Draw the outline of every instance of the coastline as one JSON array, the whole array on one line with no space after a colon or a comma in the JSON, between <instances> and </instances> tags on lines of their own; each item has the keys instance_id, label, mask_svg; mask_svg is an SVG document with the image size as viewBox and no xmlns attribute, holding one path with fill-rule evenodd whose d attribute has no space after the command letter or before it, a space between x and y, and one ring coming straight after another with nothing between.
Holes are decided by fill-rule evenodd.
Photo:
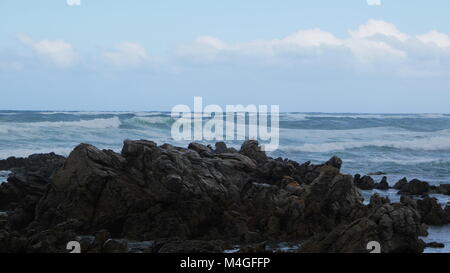
<instances>
[{"instance_id":1,"label":"coastline","mask_svg":"<svg viewBox=\"0 0 450 273\"><path fill-rule=\"evenodd\" d=\"M422 252L427 245L420 239L427 234L427 225L444 225L450 222L450 209L425 195L448 193L447 186L436 187L419 180L405 181L393 187L402 194L396 203L380 195L384 192L394 190L387 182L377 183L369 176L352 176L339 173L343 161L336 157L318 165L268 157L253 140L245 142L239 151L218 142L215 148L193 143L186 149L166 144L159 146L150 141L125 141L121 154L106 149L102 151L86 144L78 145L67 159L53 154L33 155L26 159L0 160L0 169L8 169L12 171L7 183L0 185L0 210L10 212L2 216L0 230L5 247L0 252L64 252L67 239L82 241L88 252L222 252L239 247L239 251L244 253L269 251L270 242L302 242L300 249L293 247L294 252L366 252L365 241L379 241L384 247L383 252ZM364 202L361 190L374 190L379 192ZM137 241L147 242L139 245L139 251L130 247ZM11 241L22 241L22 245L11 247ZM405 218L410 221L406 230L401 222ZM49 234L57 240L49 241ZM225 230L216 230L219 224ZM11 231L20 233L12 236Z\"/></svg>"}]
</instances>

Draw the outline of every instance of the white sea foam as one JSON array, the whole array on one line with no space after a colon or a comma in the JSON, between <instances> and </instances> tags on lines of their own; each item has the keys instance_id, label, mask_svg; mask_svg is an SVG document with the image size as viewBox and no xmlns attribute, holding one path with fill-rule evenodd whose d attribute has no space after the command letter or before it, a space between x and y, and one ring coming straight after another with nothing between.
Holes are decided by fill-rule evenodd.
<instances>
[{"instance_id":1,"label":"white sea foam","mask_svg":"<svg viewBox=\"0 0 450 273\"><path fill-rule=\"evenodd\" d=\"M72 121L64 121L42 122L26 123L22 125L34 127L76 127L96 129L119 128L122 123L118 117L111 118L100 118L88 120Z\"/></svg>"},{"instance_id":2,"label":"white sea foam","mask_svg":"<svg viewBox=\"0 0 450 273\"><path fill-rule=\"evenodd\" d=\"M8 171L0 171L0 184L1 184L7 181L8 176L10 172Z\"/></svg>"},{"instance_id":3,"label":"white sea foam","mask_svg":"<svg viewBox=\"0 0 450 273\"><path fill-rule=\"evenodd\" d=\"M26 128L22 126L17 126L13 124L0 124L0 134L6 134L15 133L28 132L32 130L30 128Z\"/></svg>"},{"instance_id":4,"label":"white sea foam","mask_svg":"<svg viewBox=\"0 0 450 273\"><path fill-rule=\"evenodd\" d=\"M280 150L287 151L312 152L318 152L322 153L335 151L339 151L358 148L371 147L381 147L402 149L421 150L435 151L442 150L446 150L450 149L450 137L431 137L425 138L412 140L394 141L385 141L381 140L367 141L335 142L329 143L307 144L300 146L282 146Z\"/></svg>"},{"instance_id":5,"label":"white sea foam","mask_svg":"<svg viewBox=\"0 0 450 273\"><path fill-rule=\"evenodd\" d=\"M450 119L450 115L440 114L363 114L365 113L357 114L344 114L322 113L281 113L282 120L306 120L312 118L341 118L364 119L404 119L408 118L417 119L442 119L446 118Z\"/></svg>"}]
</instances>

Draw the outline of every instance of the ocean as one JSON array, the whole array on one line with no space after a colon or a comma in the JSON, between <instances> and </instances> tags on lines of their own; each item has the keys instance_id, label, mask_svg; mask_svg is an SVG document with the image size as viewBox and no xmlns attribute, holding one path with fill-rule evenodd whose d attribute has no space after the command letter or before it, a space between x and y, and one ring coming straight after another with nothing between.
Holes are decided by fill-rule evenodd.
<instances>
[{"instance_id":1,"label":"ocean","mask_svg":"<svg viewBox=\"0 0 450 273\"><path fill-rule=\"evenodd\" d=\"M288 158L301 162L321 163L336 155L343 159L342 172L351 174L381 172L385 173L391 186L404 177L410 179L417 178L433 184L450 183L450 114L374 114L282 113L280 117L280 142L279 149L269 153L270 156ZM174 121L168 112L70 112L0 111L0 160L11 156L24 157L31 154L52 152L67 156L74 147L80 143L89 143L99 148L120 151L125 139L148 139L160 144L167 143L187 147L189 141L177 142L171 138L171 127ZM450 238L449 228L435 228L436 232L430 235L441 239ZM395 202L399 197L394 190L379 193L388 196ZM449 197L436 195L442 205L450 201ZM238 149L243 141L232 141L227 144ZM7 172L0 172L0 183L7 179ZM366 200L373 192L364 192ZM375 180L381 179L381 176L373 176Z\"/></svg>"},{"instance_id":2,"label":"ocean","mask_svg":"<svg viewBox=\"0 0 450 273\"><path fill-rule=\"evenodd\" d=\"M391 184L404 177L422 179L433 184L450 183L450 115L440 114L337 114L315 113L281 113L280 118L280 142L279 149L269 154L274 157L286 157L300 162L309 161L320 164L335 155L343 159L343 172L353 174L359 173L384 172ZM177 142L172 139L170 131L173 121L169 112L41 112L19 111L0 111L0 160L10 156L23 157L35 153L53 152L67 156L74 147L80 143L88 143L103 149L121 150L124 139L151 139L159 144L168 143L186 147L190 141ZM242 141L231 141L229 145L238 148Z\"/></svg>"}]
</instances>

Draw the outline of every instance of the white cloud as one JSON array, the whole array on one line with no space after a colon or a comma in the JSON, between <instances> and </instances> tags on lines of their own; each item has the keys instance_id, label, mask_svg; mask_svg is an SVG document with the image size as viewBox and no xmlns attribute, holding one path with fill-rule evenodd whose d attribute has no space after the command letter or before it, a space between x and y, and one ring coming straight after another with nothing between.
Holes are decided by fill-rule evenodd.
<instances>
[{"instance_id":1,"label":"white cloud","mask_svg":"<svg viewBox=\"0 0 450 273\"><path fill-rule=\"evenodd\" d=\"M446 34L438 32L434 30L428 33L421 35L416 36L421 42L426 43L431 43L436 45L439 47L446 48L450 47L450 37Z\"/></svg>"},{"instance_id":2,"label":"white cloud","mask_svg":"<svg viewBox=\"0 0 450 273\"><path fill-rule=\"evenodd\" d=\"M143 64L149 60L149 56L145 48L137 43L127 42L122 42L115 47L115 50L111 51L104 52L103 55L107 61L111 63L116 66L123 67L138 66Z\"/></svg>"},{"instance_id":3,"label":"white cloud","mask_svg":"<svg viewBox=\"0 0 450 273\"><path fill-rule=\"evenodd\" d=\"M384 41L374 39L378 35L393 37L401 41L405 41L409 36L402 33L392 24L381 21L370 20L367 24L360 26L358 30L354 31L350 31L350 37L341 39L331 33L318 29L301 30L281 39L265 40L233 44L228 44L215 37L205 36L198 38L190 45L185 45L178 48L178 54L185 57L191 57L196 60L211 61L221 57L234 55L259 56L271 57L288 54L297 53L304 57L309 54L320 56L333 49L341 52L346 50L354 56L355 60L366 63L388 58L405 58L407 54L401 49L396 48Z\"/></svg>"},{"instance_id":4,"label":"white cloud","mask_svg":"<svg viewBox=\"0 0 450 273\"><path fill-rule=\"evenodd\" d=\"M67 5L72 6L80 6L81 4L81 0L66 0Z\"/></svg>"},{"instance_id":5,"label":"white cloud","mask_svg":"<svg viewBox=\"0 0 450 273\"><path fill-rule=\"evenodd\" d=\"M332 33L318 29L300 30L283 38L234 43L228 43L218 38L209 36L203 36L195 40L190 44L181 45L176 52L183 62L190 61L209 64L218 63L226 64L261 65L278 65L286 67L309 68L315 67L327 69L332 67L337 69L344 67L358 71L379 71L376 73L386 73L390 75L424 77L448 75L450 70L450 37L446 34L435 31L416 36L401 32L393 23L371 19L366 23L348 32L347 37L337 37Z\"/></svg>"},{"instance_id":6,"label":"white cloud","mask_svg":"<svg viewBox=\"0 0 450 273\"><path fill-rule=\"evenodd\" d=\"M73 47L71 44L62 40L45 40L35 41L26 34L18 34L17 36L20 41L25 45L29 47L34 50L38 54L47 58L57 65L62 66L69 66L75 63L76 57Z\"/></svg>"},{"instance_id":7,"label":"white cloud","mask_svg":"<svg viewBox=\"0 0 450 273\"><path fill-rule=\"evenodd\" d=\"M370 6L381 6L381 0L367 0L367 4Z\"/></svg>"},{"instance_id":8,"label":"white cloud","mask_svg":"<svg viewBox=\"0 0 450 273\"><path fill-rule=\"evenodd\" d=\"M350 35L354 38L369 38L377 35L381 35L395 38L401 41L406 41L409 37L408 35L403 33L399 31L395 25L384 21L376 20L372 19L368 21L368 23L360 26L358 30L353 31L349 31Z\"/></svg>"}]
</instances>

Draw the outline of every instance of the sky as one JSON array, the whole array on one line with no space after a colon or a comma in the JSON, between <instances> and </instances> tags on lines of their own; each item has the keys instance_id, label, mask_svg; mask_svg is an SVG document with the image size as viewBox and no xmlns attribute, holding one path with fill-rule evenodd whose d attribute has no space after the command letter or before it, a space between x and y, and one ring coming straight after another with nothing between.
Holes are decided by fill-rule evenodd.
<instances>
[{"instance_id":1,"label":"sky","mask_svg":"<svg viewBox=\"0 0 450 273\"><path fill-rule=\"evenodd\" d=\"M126 0L0 0L0 110L41 110L154 111L169 110L177 104L193 105L193 96L202 96L205 104L280 105L280 111L292 112L424 113L450 113L450 95L450 0L347 0L343 1L327 0L304 1L298 0L232 0L222 1L200 0Z\"/></svg>"}]
</instances>

